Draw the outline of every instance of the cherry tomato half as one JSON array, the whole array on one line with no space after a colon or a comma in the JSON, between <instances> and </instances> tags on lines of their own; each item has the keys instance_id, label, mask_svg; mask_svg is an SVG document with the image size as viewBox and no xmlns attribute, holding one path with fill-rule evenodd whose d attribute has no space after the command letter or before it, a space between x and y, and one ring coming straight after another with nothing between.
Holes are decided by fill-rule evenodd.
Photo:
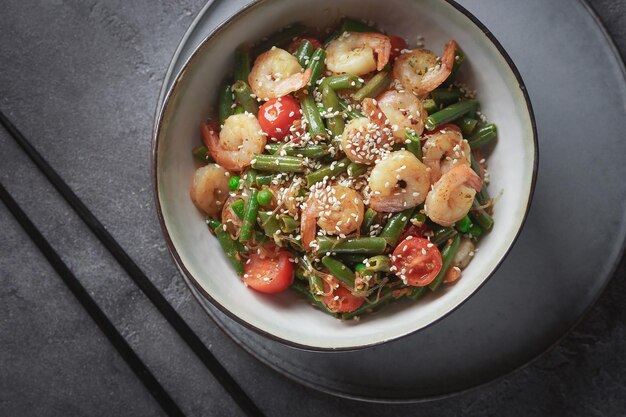
<instances>
[{"instance_id":1,"label":"cherry tomato half","mask_svg":"<svg viewBox=\"0 0 626 417\"><path fill-rule=\"evenodd\" d=\"M400 55L402 50L407 48L408 44L403 38L398 36L393 35L389 37L391 44L390 61L392 62Z\"/></svg>"},{"instance_id":2,"label":"cherry tomato half","mask_svg":"<svg viewBox=\"0 0 626 417\"><path fill-rule=\"evenodd\" d=\"M431 283L438 274L442 268L442 257L438 247L427 240L423 238L409 237L397 245L392 256L392 264L395 268L395 272L400 278L405 277L407 285L414 286L425 286Z\"/></svg>"},{"instance_id":3,"label":"cherry tomato half","mask_svg":"<svg viewBox=\"0 0 626 417\"><path fill-rule=\"evenodd\" d=\"M324 280L325 293L331 292L330 294L323 297L321 301L331 312L336 313L350 312L356 310L364 303L365 299L362 297L358 297L354 295L346 288L340 284L333 283L333 287L337 287L330 292L330 285Z\"/></svg>"},{"instance_id":4,"label":"cherry tomato half","mask_svg":"<svg viewBox=\"0 0 626 417\"><path fill-rule=\"evenodd\" d=\"M244 267L245 273L243 280L246 285L260 292L273 294L284 291L291 286L294 278L294 264L289 260L292 256L288 250L280 249L276 253L275 257L262 257L258 254L252 253L249 258Z\"/></svg>"},{"instance_id":5,"label":"cherry tomato half","mask_svg":"<svg viewBox=\"0 0 626 417\"><path fill-rule=\"evenodd\" d=\"M456 125L451 123L447 123L439 126L433 130L424 133L428 134L432 134L438 132L442 130L453 130L458 132L462 134L462 132L460 128Z\"/></svg>"},{"instance_id":6,"label":"cherry tomato half","mask_svg":"<svg viewBox=\"0 0 626 417\"><path fill-rule=\"evenodd\" d=\"M258 115L258 120L261 127L269 136L270 140L279 141L289 134L289 130L295 120L300 118L300 108L297 101L292 96L284 96L276 99L269 100L260 107Z\"/></svg>"},{"instance_id":7,"label":"cherry tomato half","mask_svg":"<svg viewBox=\"0 0 626 417\"><path fill-rule=\"evenodd\" d=\"M314 50L323 47L322 43L317 39L311 36L301 36L296 38L291 42L290 42L286 48L287 51L293 54L297 51L301 44L303 40L308 40L312 45Z\"/></svg>"}]
</instances>

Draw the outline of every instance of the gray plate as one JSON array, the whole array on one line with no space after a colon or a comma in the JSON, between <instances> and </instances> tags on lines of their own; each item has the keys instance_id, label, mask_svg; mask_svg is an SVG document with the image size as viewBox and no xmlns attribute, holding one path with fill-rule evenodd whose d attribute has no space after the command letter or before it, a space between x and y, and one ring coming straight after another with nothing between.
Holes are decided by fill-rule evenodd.
<instances>
[{"instance_id":1,"label":"gray plate","mask_svg":"<svg viewBox=\"0 0 626 417\"><path fill-rule=\"evenodd\" d=\"M623 134L626 130L626 83L624 67L611 41L595 16L584 3L565 1L526 1L474 0L460 2L492 31L514 60L524 79L534 107L538 129L541 159L533 205L524 229L515 246L494 277L464 305L434 326L402 339L362 351L334 353L316 353L289 348L244 328L222 314L189 285L201 304L224 331L256 358L295 381L335 395L374 401L416 401L452 394L487 383L524 365L553 345L575 325L598 297L608 282L621 255L626 234L626 167L622 160L626 150ZM240 0L215 0L203 9L183 40L166 77L163 94L188 56L216 24L221 23L248 2Z\"/></svg>"}]
</instances>

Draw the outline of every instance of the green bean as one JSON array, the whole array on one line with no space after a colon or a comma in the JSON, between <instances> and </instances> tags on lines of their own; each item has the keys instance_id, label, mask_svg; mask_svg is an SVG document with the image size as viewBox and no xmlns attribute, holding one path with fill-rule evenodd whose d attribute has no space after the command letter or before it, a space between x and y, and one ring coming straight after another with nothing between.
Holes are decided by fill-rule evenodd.
<instances>
[{"instance_id":1,"label":"green bean","mask_svg":"<svg viewBox=\"0 0 626 417\"><path fill-rule=\"evenodd\" d=\"M476 194L476 198L481 205L486 204L490 199L490 197L487 188L487 184L483 180L482 185L480 192ZM473 152L470 153L471 167L478 175L482 177L482 173L479 164L476 160Z\"/></svg>"},{"instance_id":2,"label":"green bean","mask_svg":"<svg viewBox=\"0 0 626 417\"><path fill-rule=\"evenodd\" d=\"M334 161L330 164L315 171L311 173L306 176L307 182L307 186L310 187L317 182L322 181L326 178L330 179L346 171L350 162L349 158L345 158L338 161Z\"/></svg>"},{"instance_id":3,"label":"green bean","mask_svg":"<svg viewBox=\"0 0 626 417\"><path fill-rule=\"evenodd\" d=\"M418 223L420 224L424 224L426 221L426 215L418 211L411 217L410 222L412 224Z\"/></svg>"},{"instance_id":4,"label":"green bean","mask_svg":"<svg viewBox=\"0 0 626 417\"><path fill-rule=\"evenodd\" d=\"M300 225L301 224L292 217L287 215L281 215L278 220L280 225L280 229L285 233L290 233L294 231L299 228Z\"/></svg>"},{"instance_id":5,"label":"green bean","mask_svg":"<svg viewBox=\"0 0 626 417\"><path fill-rule=\"evenodd\" d=\"M272 183L273 175L269 174L265 174L261 175L257 175L255 181L255 186L260 187L264 185L268 186Z\"/></svg>"},{"instance_id":6,"label":"green bean","mask_svg":"<svg viewBox=\"0 0 626 417\"><path fill-rule=\"evenodd\" d=\"M450 74L448 77L444 82L445 85L449 85L453 84L456 79L458 72L459 69L462 63L464 62L465 56L462 50L456 48L455 53L455 58L453 66Z\"/></svg>"},{"instance_id":7,"label":"green bean","mask_svg":"<svg viewBox=\"0 0 626 417\"><path fill-rule=\"evenodd\" d=\"M217 239L221 246L225 255L230 262L239 276L243 275L245 271L243 264L239 257L239 252L237 248L236 243L231 237L228 231L224 230L226 229L225 225L214 221L212 225Z\"/></svg>"},{"instance_id":8,"label":"green bean","mask_svg":"<svg viewBox=\"0 0 626 417\"><path fill-rule=\"evenodd\" d=\"M387 71L381 71L374 76L360 89L354 94L354 100L361 101L365 98L370 97L375 97L383 91L390 85L391 81L391 77Z\"/></svg>"},{"instance_id":9,"label":"green bean","mask_svg":"<svg viewBox=\"0 0 626 417\"><path fill-rule=\"evenodd\" d=\"M440 286L445 276L447 271L451 265L453 259L458 249L460 243L461 237L458 233L452 240L453 241L448 242L441 252L442 258L442 267L440 271L433 281L427 286L434 291Z\"/></svg>"},{"instance_id":10,"label":"green bean","mask_svg":"<svg viewBox=\"0 0 626 417\"><path fill-rule=\"evenodd\" d=\"M455 123L461 130L463 134L463 136L467 137L471 135L474 131L478 123L477 119L465 116L457 120Z\"/></svg>"},{"instance_id":11,"label":"green bean","mask_svg":"<svg viewBox=\"0 0 626 417\"><path fill-rule=\"evenodd\" d=\"M322 263L334 277L348 286L348 288L354 288L355 275L353 271L341 262L340 261L329 256L324 256L322 259Z\"/></svg>"},{"instance_id":12,"label":"green bean","mask_svg":"<svg viewBox=\"0 0 626 417\"><path fill-rule=\"evenodd\" d=\"M482 235L483 231L481 227L475 224L473 224L470 229L468 234L472 237L477 239L478 238Z\"/></svg>"},{"instance_id":13,"label":"green bean","mask_svg":"<svg viewBox=\"0 0 626 417\"><path fill-rule=\"evenodd\" d=\"M446 106L459 101L463 94L457 86L452 88L441 88L434 90L430 93L430 96L435 102L438 106Z\"/></svg>"},{"instance_id":14,"label":"green bean","mask_svg":"<svg viewBox=\"0 0 626 417\"><path fill-rule=\"evenodd\" d=\"M312 95L308 94L303 97L301 102L301 106L302 112L308 124L308 130L311 136L326 136L326 130L319 110Z\"/></svg>"},{"instance_id":15,"label":"green bean","mask_svg":"<svg viewBox=\"0 0 626 417\"><path fill-rule=\"evenodd\" d=\"M364 273L385 272L389 272L391 266L391 262L389 257L385 255L379 255L369 258L364 261L365 267L363 270Z\"/></svg>"},{"instance_id":16,"label":"green bean","mask_svg":"<svg viewBox=\"0 0 626 417\"><path fill-rule=\"evenodd\" d=\"M476 109L478 105L478 101L474 100L463 100L450 105L428 116L425 120L425 126L427 130L432 131L441 125L455 120L469 112L471 110Z\"/></svg>"},{"instance_id":17,"label":"green bean","mask_svg":"<svg viewBox=\"0 0 626 417\"><path fill-rule=\"evenodd\" d=\"M283 156L260 154L254 154L254 158L252 162L252 167L258 170L276 172L304 172L306 168L303 158L291 156Z\"/></svg>"},{"instance_id":18,"label":"green bean","mask_svg":"<svg viewBox=\"0 0 626 417\"><path fill-rule=\"evenodd\" d=\"M277 235L280 230L280 225L279 221L276 217L272 212L259 211L258 215L261 225L266 236L273 238Z\"/></svg>"},{"instance_id":19,"label":"green bean","mask_svg":"<svg viewBox=\"0 0 626 417\"><path fill-rule=\"evenodd\" d=\"M332 89L336 91L339 90L355 89L363 87L363 80L359 77L353 74L341 74L339 75L335 75L324 78L320 86L328 85Z\"/></svg>"},{"instance_id":20,"label":"green bean","mask_svg":"<svg viewBox=\"0 0 626 417\"><path fill-rule=\"evenodd\" d=\"M439 246L447 242L450 238L454 237L457 233L453 228L443 227L436 231L434 236L431 240L432 243Z\"/></svg>"},{"instance_id":21,"label":"green bean","mask_svg":"<svg viewBox=\"0 0 626 417\"><path fill-rule=\"evenodd\" d=\"M208 150L205 146L201 145L196 147L192 149L192 155L197 159L205 163L209 163L214 162Z\"/></svg>"},{"instance_id":22,"label":"green bean","mask_svg":"<svg viewBox=\"0 0 626 417\"><path fill-rule=\"evenodd\" d=\"M256 117L258 111L258 107L255 98L254 100L251 96L252 93L250 88L246 82L240 80L235 82L232 87L234 93L238 102L243 108L247 112L255 115Z\"/></svg>"},{"instance_id":23,"label":"green bean","mask_svg":"<svg viewBox=\"0 0 626 417\"><path fill-rule=\"evenodd\" d=\"M309 282L309 292L315 296L319 297L323 295L325 291L324 284L324 280L318 275L319 273L312 265L307 255L300 257L300 264L303 265L307 272L307 278Z\"/></svg>"},{"instance_id":24,"label":"green bean","mask_svg":"<svg viewBox=\"0 0 626 417\"><path fill-rule=\"evenodd\" d=\"M466 215L454 225L457 230L463 233L468 233L470 229L473 224L470 218Z\"/></svg>"},{"instance_id":25,"label":"green bean","mask_svg":"<svg viewBox=\"0 0 626 417\"><path fill-rule=\"evenodd\" d=\"M405 228L415 209L416 208L410 208L395 214L388 220L379 236L380 238L384 238L389 246L394 246Z\"/></svg>"},{"instance_id":26,"label":"green bean","mask_svg":"<svg viewBox=\"0 0 626 417\"><path fill-rule=\"evenodd\" d=\"M303 147L297 147L280 143L270 143L265 146L265 149L271 154L276 154L279 150L284 152L287 156L293 156L306 157L314 159L319 159L329 155L328 145L322 143L318 144L308 144Z\"/></svg>"},{"instance_id":27,"label":"green bean","mask_svg":"<svg viewBox=\"0 0 626 417\"><path fill-rule=\"evenodd\" d=\"M253 169L248 169L245 171L245 175L244 177L246 184L249 188L251 188L255 187L257 175L257 172Z\"/></svg>"},{"instance_id":28,"label":"green bean","mask_svg":"<svg viewBox=\"0 0 626 417\"><path fill-rule=\"evenodd\" d=\"M242 105L237 105L234 110L233 113L234 115L243 114L245 111Z\"/></svg>"},{"instance_id":29,"label":"green bean","mask_svg":"<svg viewBox=\"0 0 626 417\"><path fill-rule=\"evenodd\" d=\"M339 99L335 91L331 88L329 84L324 84L322 87L322 102L325 108L325 113L336 114L331 117L327 117L327 127L328 129L334 137L338 136L342 134L345 126L343 118L340 113Z\"/></svg>"},{"instance_id":30,"label":"green bean","mask_svg":"<svg viewBox=\"0 0 626 417\"><path fill-rule=\"evenodd\" d=\"M357 162L351 162L348 166L347 172L350 177L353 178L357 177L366 173L368 169L368 165L356 163Z\"/></svg>"},{"instance_id":31,"label":"green bean","mask_svg":"<svg viewBox=\"0 0 626 417\"><path fill-rule=\"evenodd\" d=\"M376 211L371 208L369 208L365 211L363 221L361 225L361 229L360 230L362 234L368 235L372 226L375 222L378 214Z\"/></svg>"},{"instance_id":32,"label":"green bean","mask_svg":"<svg viewBox=\"0 0 626 417\"><path fill-rule=\"evenodd\" d=\"M257 55L268 50L274 46L279 47L285 44L290 41L294 38L302 34L306 31L306 27L299 23L297 23L290 26L272 34L266 39L261 41L258 45L254 47L253 51L254 55Z\"/></svg>"},{"instance_id":33,"label":"green bean","mask_svg":"<svg viewBox=\"0 0 626 417\"><path fill-rule=\"evenodd\" d=\"M426 288L427 287L424 286L420 287L413 287L407 297L411 299L416 300L420 298L425 294L425 290Z\"/></svg>"},{"instance_id":34,"label":"green bean","mask_svg":"<svg viewBox=\"0 0 626 417\"><path fill-rule=\"evenodd\" d=\"M474 200L471 210L469 214L471 219L479 226L480 226L483 231L489 231L493 226L494 222L492 217L482 208L480 206L476 200Z\"/></svg>"},{"instance_id":35,"label":"green bean","mask_svg":"<svg viewBox=\"0 0 626 417\"><path fill-rule=\"evenodd\" d=\"M340 107L342 110L347 119L351 119L365 117L362 113L358 112L353 105L349 105L345 100L340 99L339 102Z\"/></svg>"},{"instance_id":36,"label":"green bean","mask_svg":"<svg viewBox=\"0 0 626 417\"><path fill-rule=\"evenodd\" d=\"M314 48L311 42L305 39L300 43L300 44L295 54L295 56L300 64L303 68L307 67L313 52Z\"/></svg>"},{"instance_id":37,"label":"green bean","mask_svg":"<svg viewBox=\"0 0 626 417\"><path fill-rule=\"evenodd\" d=\"M420 137L413 131L407 130L405 134L406 142L405 140L406 149L417 157L421 163L423 155L422 152L422 147Z\"/></svg>"},{"instance_id":38,"label":"green bean","mask_svg":"<svg viewBox=\"0 0 626 417\"><path fill-rule=\"evenodd\" d=\"M433 99L428 99L423 102L423 106L427 113L430 115L438 111L439 109L438 105L437 105Z\"/></svg>"},{"instance_id":39,"label":"green bean","mask_svg":"<svg viewBox=\"0 0 626 417\"><path fill-rule=\"evenodd\" d=\"M472 149L477 149L485 146L492 142L497 136L497 128L495 124L489 124L479 128L468 140L469 144Z\"/></svg>"},{"instance_id":40,"label":"green bean","mask_svg":"<svg viewBox=\"0 0 626 417\"><path fill-rule=\"evenodd\" d=\"M230 207L235 214L236 214L239 219L243 220L245 211L245 203L242 199L238 199L231 204Z\"/></svg>"},{"instance_id":41,"label":"green bean","mask_svg":"<svg viewBox=\"0 0 626 417\"><path fill-rule=\"evenodd\" d=\"M308 66L311 70L311 77L307 85L311 88L316 88L318 80L323 71L325 65L326 51L321 48L317 48L312 55Z\"/></svg>"},{"instance_id":42,"label":"green bean","mask_svg":"<svg viewBox=\"0 0 626 417\"><path fill-rule=\"evenodd\" d=\"M243 47L241 47L236 49L235 54L235 64L234 77L235 81L243 81L247 83L249 78L251 63L250 53L248 49Z\"/></svg>"},{"instance_id":43,"label":"green bean","mask_svg":"<svg viewBox=\"0 0 626 417\"><path fill-rule=\"evenodd\" d=\"M233 114L234 108L234 104L233 93L229 84L226 84L221 87L219 96L218 109L219 119L220 125L223 125L226 119Z\"/></svg>"},{"instance_id":44,"label":"green bean","mask_svg":"<svg viewBox=\"0 0 626 417\"><path fill-rule=\"evenodd\" d=\"M240 232L239 241L244 243L250 240L256 224L259 207L257 199L258 190L254 188L250 190L250 195L246 204L242 226Z\"/></svg>"},{"instance_id":45,"label":"green bean","mask_svg":"<svg viewBox=\"0 0 626 417\"><path fill-rule=\"evenodd\" d=\"M365 237L359 238L341 239L326 237L321 237L317 239L318 245L318 253L330 252L338 254L363 254L378 255L384 253L386 246L386 239L379 237Z\"/></svg>"}]
</instances>

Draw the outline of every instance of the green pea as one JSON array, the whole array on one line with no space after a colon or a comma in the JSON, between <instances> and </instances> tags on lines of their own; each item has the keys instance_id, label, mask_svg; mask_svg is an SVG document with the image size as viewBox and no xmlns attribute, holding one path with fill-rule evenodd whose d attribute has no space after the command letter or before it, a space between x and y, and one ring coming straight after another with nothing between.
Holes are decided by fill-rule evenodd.
<instances>
[{"instance_id":1,"label":"green pea","mask_svg":"<svg viewBox=\"0 0 626 417\"><path fill-rule=\"evenodd\" d=\"M262 189L257 195L257 200L259 204L263 206L267 205L272 201L273 197L273 195L271 191L267 189Z\"/></svg>"},{"instance_id":2,"label":"green pea","mask_svg":"<svg viewBox=\"0 0 626 417\"><path fill-rule=\"evenodd\" d=\"M240 177L235 175L236 176L231 176L228 182L229 189L232 191L234 191L238 189L240 182Z\"/></svg>"}]
</instances>

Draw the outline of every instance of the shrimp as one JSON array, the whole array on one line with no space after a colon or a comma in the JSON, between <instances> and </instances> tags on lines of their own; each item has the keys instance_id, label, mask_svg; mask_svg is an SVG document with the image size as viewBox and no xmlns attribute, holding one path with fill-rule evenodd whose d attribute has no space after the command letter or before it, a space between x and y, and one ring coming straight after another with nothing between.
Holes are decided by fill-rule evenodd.
<instances>
[{"instance_id":1,"label":"shrimp","mask_svg":"<svg viewBox=\"0 0 626 417\"><path fill-rule=\"evenodd\" d=\"M335 73L348 73L358 75L363 75L375 70L380 71L389 61L391 50L391 45L389 37L379 33L364 32L360 33L356 32L343 32L345 33L329 43L326 50L327 52L326 65L329 70Z\"/></svg>"},{"instance_id":2,"label":"shrimp","mask_svg":"<svg viewBox=\"0 0 626 417\"><path fill-rule=\"evenodd\" d=\"M338 235L342 237L353 232L358 231L363 220L364 214L364 206L362 197L358 192L346 186L336 185L316 189L311 192L309 198L303 205L301 221L301 233L305 248L309 248L316 237L316 224L323 231L331 235Z\"/></svg>"},{"instance_id":3,"label":"shrimp","mask_svg":"<svg viewBox=\"0 0 626 417\"><path fill-rule=\"evenodd\" d=\"M412 130L418 135L422 134L424 127L424 120L428 114L424 109L421 101L413 93L404 91L388 90L377 98L377 102L379 107L387 118L392 127L393 135L397 142L404 143L407 130Z\"/></svg>"},{"instance_id":4,"label":"shrimp","mask_svg":"<svg viewBox=\"0 0 626 417\"><path fill-rule=\"evenodd\" d=\"M229 193L228 180L228 172L223 168L216 164L209 164L196 170L193 176L190 192L190 197L197 208L201 210L209 216L213 218L217 217L222 206L228 197Z\"/></svg>"},{"instance_id":5,"label":"shrimp","mask_svg":"<svg viewBox=\"0 0 626 417\"><path fill-rule=\"evenodd\" d=\"M421 204L426 198L430 185L428 169L417 157L407 150L401 150L392 153L377 163L372 170L369 180L369 186L372 192L370 199L370 207L377 211L388 212L398 212Z\"/></svg>"},{"instance_id":6,"label":"shrimp","mask_svg":"<svg viewBox=\"0 0 626 417\"><path fill-rule=\"evenodd\" d=\"M467 165L457 165L444 174L433 186L431 190L428 194L424 206L425 214L433 221L438 224L447 227L462 219L469 211L472 205L476 192L480 191L482 184L481 178Z\"/></svg>"},{"instance_id":7,"label":"shrimp","mask_svg":"<svg viewBox=\"0 0 626 417\"><path fill-rule=\"evenodd\" d=\"M415 49L410 52L400 55L395 61L393 68L393 75L405 88L409 89L419 97L425 96L444 82L450 74L455 60L455 51L458 47L455 41L451 40L445 45L443 54L438 63L438 57L430 51L425 49Z\"/></svg>"},{"instance_id":8,"label":"shrimp","mask_svg":"<svg viewBox=\"0 0 626 417\"><path fill-rule=\"evenodd\" d=\"M460 242L459 246L455 255L452 260L452 264L446 273L443 280L444 283L451 283L457 281L461 276L461 270L467 267L474 253L475 247L474 243L468 237L463 237Z\"/></svg>"},{"instance_id":9,"label":"shrimp","mask_svg":"<svg viewBox=\"0 0 626 417\"><path fill-rule=\"evenodd\" d=\"M266 144L266 138L256 117L251 114L239 114L229 116L225 121L223 126L219 134L217 132L217 125L214 123L207 123L202 125L202 131L205 142L211 155L216 162L227 170L239 172L251 164L255 153L262 153Z\"/></svg>"},{"instance_id":10,"label":"shrimp","mask_svg":"<svg viewBox=\"0 0 626 417\"><path fill-rule=\"evenodd\" d=\"M265 100L281 97L305 87L309 81L311 76L311 69L303 70L296 57L284 50L279 48L273 48L258 56L255 61L248 78L248 81L252 91L258 98Z\"/></svg>"},{"instance_id":11,"label":"shrimp","mask_svg":"<svg viewBox=\"0 0 626 417\"><path fill-rule=\"evenodd\" d=\"M471 149L467 141L463 139L462 134L456 130L448 129L444 129L440 131L428 136L423 147L423 162L431 168L431 184L437 182L441 177L453 167L460 164L467 165L471 165Z\"/></svg>"},{"instance_id":12,"label":"shrimp","mask_svg":"<svg viewBox=\"0 0 626 417\"><path fill-rule=\"evenodd\" d=\"M388 151L393 143L393 133L386 118L374 100L369 98L365 98L362 103L362 107L367 117L356 118L350 121L346 126L341 136L341 146L347 157L354 162L371 165Z\"/></svg>"}]
</instances>

